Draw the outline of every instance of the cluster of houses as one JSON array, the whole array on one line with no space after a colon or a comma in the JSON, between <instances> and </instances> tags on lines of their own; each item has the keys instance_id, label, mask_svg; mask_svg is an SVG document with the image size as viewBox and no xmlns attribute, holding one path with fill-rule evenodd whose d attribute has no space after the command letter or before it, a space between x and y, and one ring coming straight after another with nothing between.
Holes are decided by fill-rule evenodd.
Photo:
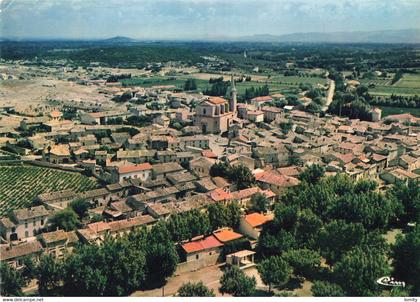
<instances>
[{"instance_id":1,"label":"cluster of houses","mask_svg":"<svg viewBox=\"0 0 420 302\"><path fill-rule=\"evenodd\" d=\"M418 179L420 174L420 120L409 114L400 114L369 122L327 115L322 118L289 106L278 108L272 105L273 99L285 97L280 94L255 98L248 104L237 104L235 85L233 80L230 98L198 96L199 102L195 107L179 108L175 111L153 110L154 122L151 126L138 127L122 124L110 124L110 120L124 119L145 114L140 107L123 110L78 109L80 120L64 120L61 110L54 110L47 116L22 120L17 132L42 127L43 131L19 140L5 140L5 147L23 158L27 157L57 169L73 169L91 174L105 184L102 188L78 193L69 190L43 193L37 196L31 208L15 210L0 220L0 233L2 237L0 259L20 268L24 257L38 258L41 253L49 253L59 258L79 244L101 244L106 235L117 236L141 227L150 227L158 221L167 219L172 215L197 209L203 210L212 203L239 203L243 211L238 229L223 229L181 243L179 272L191 271L218 262L224 247L230 241L246 239L252 248L227 255L223 260L230 264L245 267L253 264L254 256L253 248L263 225L273 218L270 209L287 189L299 184L298 176L308 165L317 164L325 167L327 175L345 173L355 180L366 178L377 180L380 190L399 180ZM72 200L83 199L90 203L89 217L101 217L99 222L84 221L81 228L73 231L49 230L48 219L58 211L65 209ZM252 187L241 190L227 178L210 176L210 168L217 162L247 166L255 177L255 183ZM253 211L252 197L257 194L265 195L270 204L268 212L262 213ZM167 93L164 86L155 89L157 99L164 94L166 103L182 99L181 104L188 104L188 96ZM185 127L180 130L170 127L172 121L185 122ZM134 98L142 97L139 91Z\"/></svg>"}]
</instances>

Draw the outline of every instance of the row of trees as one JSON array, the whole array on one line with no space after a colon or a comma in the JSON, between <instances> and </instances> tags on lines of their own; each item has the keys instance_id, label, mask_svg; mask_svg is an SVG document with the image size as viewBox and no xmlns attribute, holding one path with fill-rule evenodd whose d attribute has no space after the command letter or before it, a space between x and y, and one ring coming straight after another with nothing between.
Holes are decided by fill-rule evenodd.
<instances>
[{"instance_id":1,"label":"row of trees","mask_svg":"<svg viewBox=\"0 0 420 302\"><path fill-rule=\"evenodd\" d=\"M185 91L189 91L196 90L197 88L197 84L195 79L190 78L188 79L187 79L184 85L184 89Z\"/></svg>"},{"instance_id":2,"label":"row of trees","mask_svg":"<svg viewBox=\"0 0 420 302\"><path fill-rule=\"evenodd\" d=\"M399 107L410 108L420 108L420 98L418 95L412 96L400 96L392 94L390 97L381 97L379 96L371 99L369 103L372 105L381 106Z\"/></svg>"},{"instance_id":3,"label":"row of trees","mask_svg":"<svg viewBox=\"0 0 420 302\"><path fill-rule=\"evenodd\" d=\"M244 99L247 100L249 100L256 97L263 96L267 96L271 93L270 92L268 85L265 85L260 87L254 88L255 87L247 88L245 90Z\"/></svg>"},{"instance_id":4,"label":"row of trees","mask_svg":"<svg viewBox=\"0 0 420 302\"><path fill-rule=\"evenodd\" d=\"M225 96L230 85L230 82L228 81L223 81L223 77L221 77L213 80L213 83L211 87L206 89L204 92L205 95L214 96Z\"/></svg>"}]
</instances>

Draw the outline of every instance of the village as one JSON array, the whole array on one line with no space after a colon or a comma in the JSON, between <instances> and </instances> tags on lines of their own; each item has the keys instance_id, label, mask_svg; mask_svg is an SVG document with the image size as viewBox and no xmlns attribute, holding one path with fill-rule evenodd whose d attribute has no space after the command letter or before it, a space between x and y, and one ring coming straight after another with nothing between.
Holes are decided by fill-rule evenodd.
<instances>
[{"instance_id":1,"label":"village","mask_svg":"<svg viewBox=\"0 0 420 302\"><path fill-rule=\"evenodd\" d=\"M254 259L256 245L263 225L274 219L274 209L283 194L300 183L299 174L314 165L322 167L327 175L345 174L355 181L366 179L377 181L377 190L384 192L397 181L419 180L420 176L420 119L408 113L381 117L381 109L373 108L371 122L328 114L321 116L302 110L301 106L275 107L274 103L286 99L280 92L256 97L245 103L238 103L236 86L237 76L227 74L230 84L228 97L210 96L194 91L175 92L171 85L121 87L118 83L86 78L76 84L93 87L103 101L65 99L51 100L22 109L14 103L0 106L3 122L0 131L0 144L3 154L24 164L83 174L96 179L101 186L81 192L70 190L52 190L27 201L28 208L11 208L0 221L1 247L1 259L17 269L23 267L23 259L29 258L36 262L42 254L49 254L59 260L81 244L100 245L108 236L119 237L141 228L151 228L160 221L168 221L171 216L195 211L206 212L209 206L237 204L240 210L239 224L235 227L222 227L177 243L179 260L174 276L183 276L223 264L237 266L245 271L257 266ZM50 220L78 200L89 204L87 214L75 230L51 229ZM224 246L246 241L248 248L236 250L229 254L224 253ZM237 178L215 171L222 166L253 179ZM334 93L334 81L330 81L325 93ZM347 80L348 89L353 89L361 83ZM302 95L303 102L312 100ZM124 97L126 102L115 102Z\"/></svg>"}]
</instances>

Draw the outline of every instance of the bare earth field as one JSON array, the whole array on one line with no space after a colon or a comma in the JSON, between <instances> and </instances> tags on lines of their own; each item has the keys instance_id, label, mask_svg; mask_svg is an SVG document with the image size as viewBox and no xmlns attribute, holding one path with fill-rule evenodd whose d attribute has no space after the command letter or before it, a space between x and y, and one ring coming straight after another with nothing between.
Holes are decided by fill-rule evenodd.
<instances>
[{"instance_id":1,"label":"bare earth field","mask_svg":"<svg viewBox=\"0 0 420 302\"><path fill-rule=\"evenodd\" d=\"M46 99L57 99L80 100L100 102L107 102L108 100L102 95L98 93L98 86L89 86L79 85L69 81L59 80L44 78L37 78L32 80L6 80L1 82L0 105L6 105L21 106L24 104L35 105L43 103Z\"/></svg>"}]
</instances>

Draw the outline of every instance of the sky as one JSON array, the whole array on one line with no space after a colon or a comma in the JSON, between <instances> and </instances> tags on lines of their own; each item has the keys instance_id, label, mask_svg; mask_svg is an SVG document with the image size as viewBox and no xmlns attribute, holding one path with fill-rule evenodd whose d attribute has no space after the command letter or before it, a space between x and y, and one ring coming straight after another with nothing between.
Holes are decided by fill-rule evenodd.
<instances>
[{"instance_id":1,"label":"sky","mask_svg":"<svg viewBox=\"0 0 420 302\"><path fill-rule=\"evenodd\" d=\"M248 0L0 0L0 36L19 38L66 38L77 39L108 38L116 36L125 36L138 39L198 39L246 36L258 34L266 34L277 35L301 32L371 31L378 30L420 28L420 0Z\"/></svg>"}]
</instances>

